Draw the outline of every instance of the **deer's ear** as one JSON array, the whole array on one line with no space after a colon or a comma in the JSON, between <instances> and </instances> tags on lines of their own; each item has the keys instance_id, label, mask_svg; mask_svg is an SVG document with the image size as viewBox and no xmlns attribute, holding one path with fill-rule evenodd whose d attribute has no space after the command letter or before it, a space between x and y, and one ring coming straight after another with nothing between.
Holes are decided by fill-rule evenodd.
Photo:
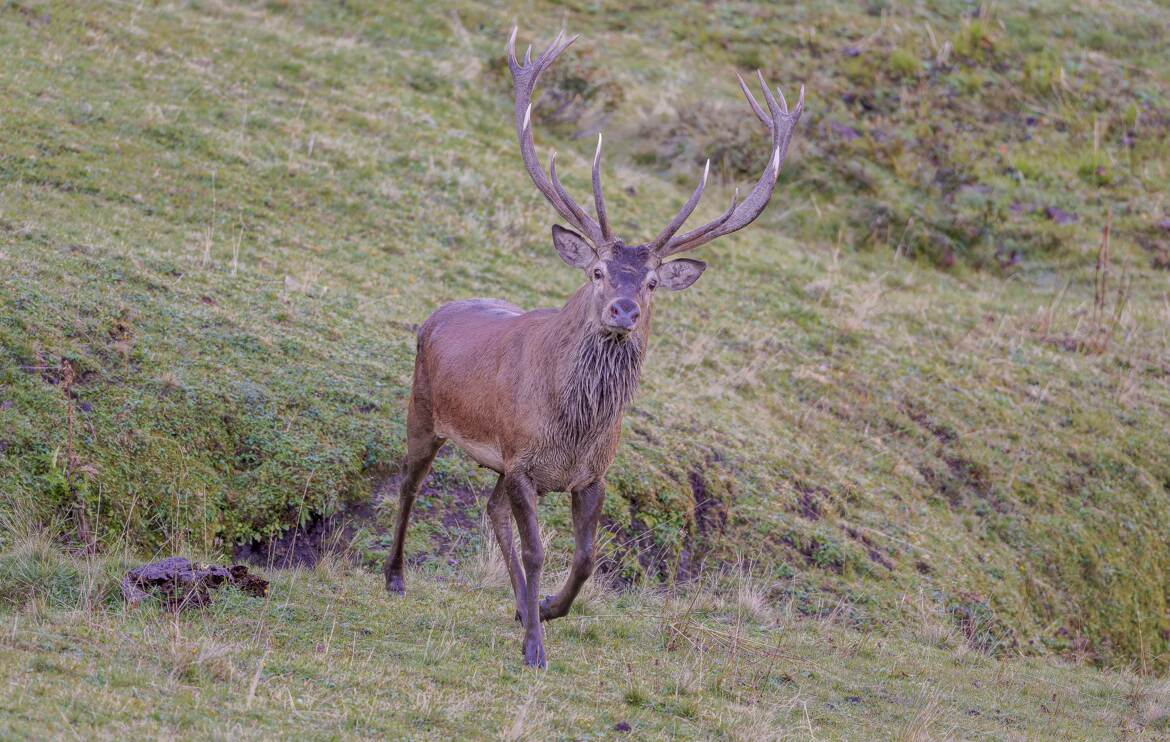
<instances>
[{"instance_id":1,"label":"deer's ear","mask_svg":"<svg viewBox=\"0 0 1170 742\"><path fill-rule=\"evenodd\" d=\"M597 258L596 252L584 238L576 232L554 225L552 229L552 237L555 248L562 259L568 265L583 269L588 268Z\"/></svg>"},{"instance_id":2,"label":"deer's ear","mask_svg":"<svg viewBox=\"0 0 1170 742\"><path fill-rule=\"evenodd\" d=\"M676 259L662 264L657 270L659 280L663 286L673 291L677 291L685 289L692 285L700 276L707 267L706 262L690 259Z\"/></svg>"}]
</instances>

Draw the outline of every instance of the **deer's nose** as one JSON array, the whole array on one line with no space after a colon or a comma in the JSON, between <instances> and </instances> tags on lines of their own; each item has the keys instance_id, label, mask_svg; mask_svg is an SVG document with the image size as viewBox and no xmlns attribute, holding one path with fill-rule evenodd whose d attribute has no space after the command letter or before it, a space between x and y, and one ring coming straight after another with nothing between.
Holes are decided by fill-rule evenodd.
<instances>
[{"instance_id":1,"label":"deer's nose","mask_svg":"<svg viewBox=\"0 0 1170 742\"><path fill-rule=\"evenodd\" d=\"M608 323L611 328L630 331L636 324L640 314L640 308L636 302L627 298L619 298L610 303L608 310Z\"/></svg>"}]
</instances>

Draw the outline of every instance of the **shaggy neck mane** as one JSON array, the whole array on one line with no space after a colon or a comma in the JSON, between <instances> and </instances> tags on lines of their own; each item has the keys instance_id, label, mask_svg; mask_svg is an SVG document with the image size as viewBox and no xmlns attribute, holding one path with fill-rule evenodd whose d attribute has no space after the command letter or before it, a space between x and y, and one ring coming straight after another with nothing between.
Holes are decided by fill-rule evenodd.
<instances>
[{"instance_id":1,"label":"shaggy neck mane","mask_svg":"<svg viewBox=\"0 0 1170 742\"><path fill-rule=\"evenodd\" d=\"M643 339L634 334L622 338L608 333L587 332L578 344L563 390L563 404L558 417L562 432L579 442L615 424L635 392L639 379L644 352Z\"/></svg>"}]
</instances>

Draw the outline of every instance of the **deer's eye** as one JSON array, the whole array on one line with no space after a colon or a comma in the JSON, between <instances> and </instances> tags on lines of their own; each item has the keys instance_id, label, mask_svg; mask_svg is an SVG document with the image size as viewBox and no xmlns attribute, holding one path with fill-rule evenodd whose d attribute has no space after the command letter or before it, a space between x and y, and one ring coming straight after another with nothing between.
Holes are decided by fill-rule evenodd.
<instances>
[{"instance_id":1,"label":"deer's eye","mask_svg":"<svg viewBox=\"0 0 1170 742\"><path fill-rule=\"evenodd\" d=\"M649 291L654 291L658 284L657 279L652 279L648 282L647 287Z\"/></svg>"},{"instance_id":2,"label":"deer's eye","mask_svg":"<svg viewBox=\"0 0 1170 742\"><path fill-rule=\"evenodd\" d=\"M599 268L595 268L593 272L593 278L596 280L601 280L603 277L603 271Z\"/></svg>"}]
</instances>

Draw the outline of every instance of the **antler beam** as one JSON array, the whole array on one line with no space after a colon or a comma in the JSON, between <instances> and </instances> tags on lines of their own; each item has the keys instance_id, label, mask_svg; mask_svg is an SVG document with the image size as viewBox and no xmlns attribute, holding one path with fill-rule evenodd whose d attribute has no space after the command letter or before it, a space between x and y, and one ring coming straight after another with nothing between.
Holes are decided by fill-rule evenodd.
<instances>
[{"instance_id":1,"label":"antler beam","mask_svg":"<svg viewBox=\"0 0 1170 742\"><path fill-rule=\"evenodd\" d=\"M537 188L562 217L591 241L600 250L608 249L612 236L608 222L601 188L600 169L601 140L600 134L593 164L592 182L598 219L593 219L568 195L556 177L554 152L550 158L550 167L547 177L537 156L532 131L532 97L539 77L579 36L566 37L562 30L550 45L532 61L530 45L525 53L523 64L518 62L515 53L515 45L518 29L514 26L507 45L508 63L513 76L515 105L515 121L522 157L527 171Z\"/></svg>"},{"instance_id":2,"label":"antler beam","mask_svg":"<svg viewBox=\"0 0 1170 742\"><path fill-rule=\"evenodd\" d=\"M794 109L790 110L782 92L777 89L778 101L765 81L761 72L757 73L768 107L767 112L759 104L741 77L737 74L740 87L757 118L768 128L771 139L771 158L759 180L742 203L737 204L734 197L730 209L715 220L679 236L673 236L696 206L706 182L708 164L698 188L667 227L652 244L652 249L662 258L696 248L712 240L743 228L756 219L770 200L795 127L803 111L805 90L801 85L799 100Z\"/></svg>"}]
</instances>

